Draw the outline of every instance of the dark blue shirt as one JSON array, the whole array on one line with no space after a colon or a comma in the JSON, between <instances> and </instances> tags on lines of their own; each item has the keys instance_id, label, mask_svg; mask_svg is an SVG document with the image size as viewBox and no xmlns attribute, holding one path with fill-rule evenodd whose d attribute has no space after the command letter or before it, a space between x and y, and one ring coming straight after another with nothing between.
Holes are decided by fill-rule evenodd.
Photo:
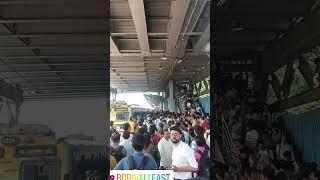
<instances>
[{"instance_id":1,"label":"dark blue shirt","mask_svg":"<svg viewBox=\"0 0 320 180\"><path fill-rule=\"evenodd\" d=\"M134 152L133 155L134 167L137 168L141 162L142 160L145 155L141 152ZM128 157L126 157L121 160L120 161L117 165L114 170L127 170L129 169L128 164ZM158 170L157 164L156 164L155 160L149 157L149 159L145 166L144 170Z\"/></svg>"}]
</instances>

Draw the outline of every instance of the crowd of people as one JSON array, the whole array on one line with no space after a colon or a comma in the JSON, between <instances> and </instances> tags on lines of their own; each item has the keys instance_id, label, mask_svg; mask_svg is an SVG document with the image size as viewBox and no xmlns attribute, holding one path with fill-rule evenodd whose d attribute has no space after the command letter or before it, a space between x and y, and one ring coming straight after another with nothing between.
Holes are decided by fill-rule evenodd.
<instances>
[{"instance_id":1,"label":"crowd of people","mask_svg":"<svg viewBox=\"0 0 320 180\"><path fill-rule=\"evenodd\" d=\"M302 162L292 143L289 141L290 137L286 131L279 125L279 118L269 111L266 105L259 101L258 97L253 94L250 90L241 90L232 88L221 89L216 92L213 107L221 115L219 120L227 125L231 139L232 145L232 156L227 157L237 157L230 160L225 163L215 163L216 179L227 180L282 180L291 179L314 180L320 176L315 163L306 163Z\"/></svg>"},{"instance_id":2,"label":"crowd of people","mask_svg":"<svg viewBox=\"0 0 320 180\"><path fill-rule=\"evenodd\" d=\"M118 132L111 125L110 130L110 140L111 144L110 155L110 168L117 170L131 170L135 169L140 170L174 170L174 179L190 179L195 177L208 179L210 175L210 138L209 115L202 112L200 108L196 108L194 99L189 95L185 93L184 109L178 113L174 113L158 111L139 113L138 117L132 117L135 124L133 133L129 123L123 125L123 132Z\"/></svg>"}]
</instances>

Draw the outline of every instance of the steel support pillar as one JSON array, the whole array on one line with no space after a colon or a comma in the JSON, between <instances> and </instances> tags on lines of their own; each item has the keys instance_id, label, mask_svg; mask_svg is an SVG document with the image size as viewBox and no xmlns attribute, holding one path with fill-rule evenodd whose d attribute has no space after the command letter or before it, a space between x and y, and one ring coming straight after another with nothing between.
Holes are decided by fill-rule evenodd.
<instances>
[{"instance_id":1,"label":"steel support pillar","mask_svg":"<svg viewBox=\"0 0 320 180\"><path fill-rule=\"evenodd\" d=\"M169 91L168 104L168 108L170 112L176 112L175 104L174 93L174 82L173 80L169 80L168 85Z\"/></svg>"}]
</instances>

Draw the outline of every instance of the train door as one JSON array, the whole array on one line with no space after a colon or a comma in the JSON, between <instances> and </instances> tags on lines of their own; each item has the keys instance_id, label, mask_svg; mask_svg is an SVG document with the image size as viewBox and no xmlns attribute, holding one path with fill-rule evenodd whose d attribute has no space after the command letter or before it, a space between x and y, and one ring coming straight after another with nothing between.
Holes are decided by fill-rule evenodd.
<instances>
[{"instance_id":1,"label":"train door","mask_svg":"<svg viewBox=\"0 0 320 180\"><path fill-rule=\"evenodd\" d=\"M23 161L21 165L20 172L20 180L60 180L59 173L60 168L59 163L57 160L54 160L48 161L44 159L42 160L33 160Z\"/></svg>"}]
</instances>

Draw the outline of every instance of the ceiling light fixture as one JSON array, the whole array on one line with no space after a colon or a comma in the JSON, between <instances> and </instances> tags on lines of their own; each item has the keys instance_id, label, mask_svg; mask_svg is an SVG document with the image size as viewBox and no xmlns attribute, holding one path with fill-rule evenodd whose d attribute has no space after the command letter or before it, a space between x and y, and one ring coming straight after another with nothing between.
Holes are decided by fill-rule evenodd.
<instances>
[{"instance_id":1,"label":"ceiling light fixture","mask_svg":"<svg viewBox=\"0 0 320 180\"><path fill-rule=\"evenodd\" d=\"M162 57L159 59L163 60L167 60L167 57Z\"/></svg>"},{"instance_id":2,"label":"ceiling light fixture","mask_svg":"<svg viewBox=\"0 0 320 180\"><path fill-rule=\"evenodd\" d=\"M184 72L188 70L185 69L185 67L180 71Z\"/></svg>"},{"instance_id":3,"label":"ceiling light fixture","mask_svg":"<svg viewBox=\"0 0 320 180\"><path fill-rule=\"evenodd\" d=\"M205 66L202 66L201 69L205 69Z\"/></svg>"},{"instance_id":4,"label":"ceiling light fixture","mask_svg":"<svg viewBox=\"0 0 320 180\"><path fill-rule=\"evenodd\" d=\"M159 66L158 69L161 70L164 68L161 66Z\"/></svg>"},{"instance_id":5,"label":"ceiling light fixture","mask_svg":"<svg viewBox=\"0 0 320 180\"><path fill-rule=\"evenodd\" d=\"M182 59L178 59L180 60L176 63L180 64L182 61Z\"/></svg>"}]
</instances>

